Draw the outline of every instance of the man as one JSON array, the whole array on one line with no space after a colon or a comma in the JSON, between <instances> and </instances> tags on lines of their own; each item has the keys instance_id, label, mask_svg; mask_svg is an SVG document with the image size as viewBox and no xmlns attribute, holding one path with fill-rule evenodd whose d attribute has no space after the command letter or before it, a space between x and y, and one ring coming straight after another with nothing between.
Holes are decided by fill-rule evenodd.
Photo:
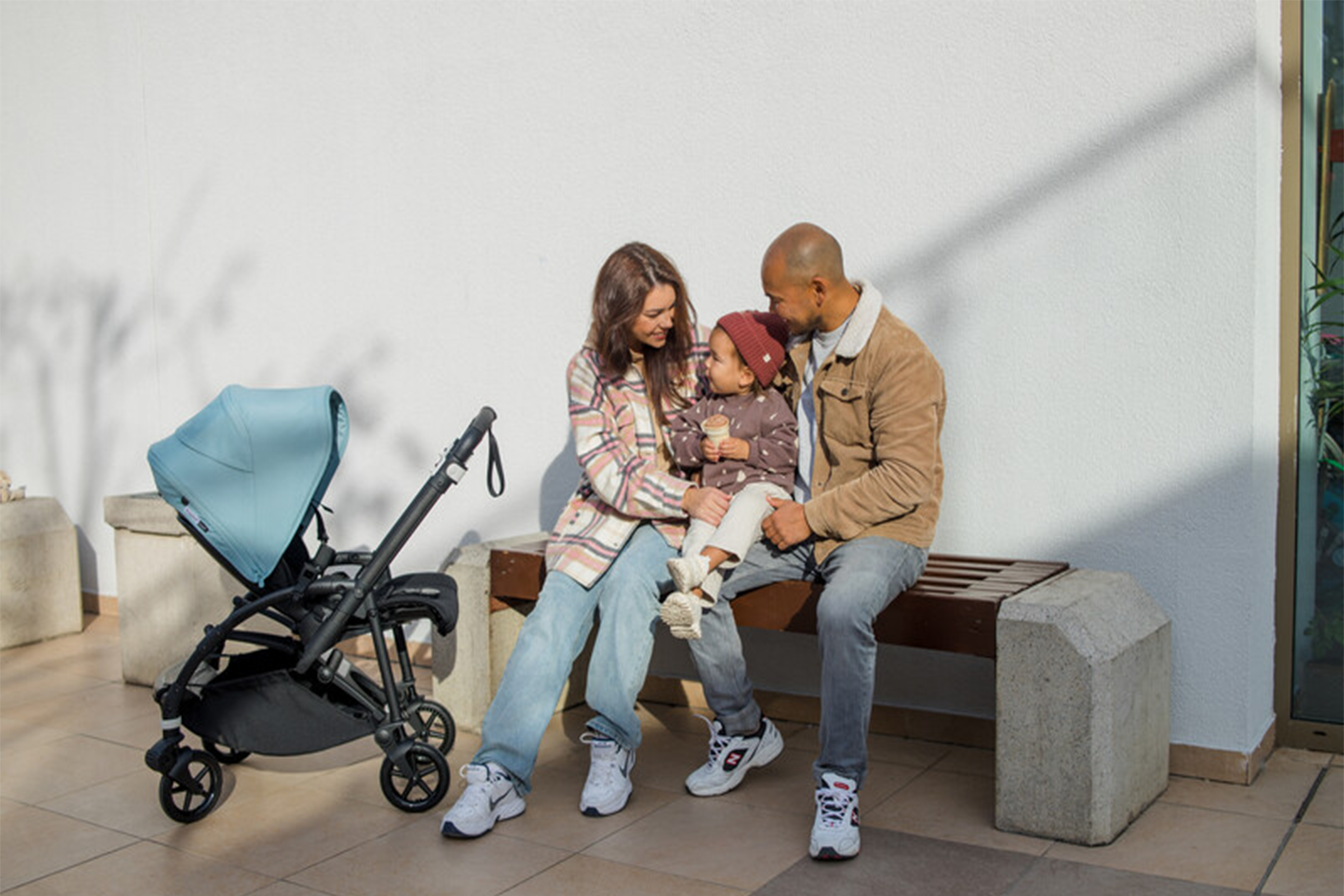
<instances>
[{"instance_id":1,"label":"man","mask_svg":"<svg viewBox=\"0 0 1344 896\"><path fill-rule=\"evenodd\" d=\"M824 584L817 610L818 642L822 660L820 753L814 764L816 812L809 852L817 859L846 859L859 853L857 794L865 778L876 653L872 624L877 614L921 575L935 530L944 476L939 443L946 403L941 367L913 331L886 309L873 285L846 278L840 246L828 232L803 222L781 233L764 254L760 276L772 312L784 318L794 336L788 360L776 380L797 413L800 445L793 501L770 500L777 509L764 521L764 536L726 580L719 601L701 618L702 639L689 641L710 708L714 710L708 761L685 780L688 791L699 796L721 795L737 786L750 768L768 764L783 748L782 737L754 700L729 602L738 594L783 579L818 580Z\"/></svg>"}]
</instances>

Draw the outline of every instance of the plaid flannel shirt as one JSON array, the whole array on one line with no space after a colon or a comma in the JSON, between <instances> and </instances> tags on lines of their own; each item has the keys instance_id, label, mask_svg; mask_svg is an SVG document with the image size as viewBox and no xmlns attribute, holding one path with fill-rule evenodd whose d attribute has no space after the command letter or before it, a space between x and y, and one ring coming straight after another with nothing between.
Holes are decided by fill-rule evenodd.
<instances>
[{"instance_id":1,"label":"plaid flannel shirt","mask_svg":"<svg viewBox=\"0 0 1344 896\"><path fill-rule=\"evenodd\" d=\"M690 481L658 469L656 455L658 440L644 380L635 366L619 377L602 374L596 352L588 346L572 358L567 371L570 419L582 474L575 492L559 518L546 548L547 571L564 573L585 587L591 587L618 555L640 522L650 521L675 549L680 547L688 517L680 505ZM704 333L699 331L686 371L676 388L693 402L703 390L703 366L708 353ZM663 441L670 446L670 430L664 426Z\"/></svg>"}]
</instances>

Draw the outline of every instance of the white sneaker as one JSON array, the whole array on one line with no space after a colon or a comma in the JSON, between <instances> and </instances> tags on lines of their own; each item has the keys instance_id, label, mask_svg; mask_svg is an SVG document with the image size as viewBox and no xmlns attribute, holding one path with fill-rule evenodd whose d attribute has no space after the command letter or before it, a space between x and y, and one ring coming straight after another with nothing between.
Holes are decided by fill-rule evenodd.
<instances>
[{"instance_id":1,"label":"white sneaker","mask_svg":"<svg viewBox=\"0 0 1344 896\"><path fill-rule=\"evenodd\" d=\"M702 611L701 601L693 595L679 591L673 593L666 598L660 608L660 619L669 626L672 635L677 638L699 640L702 636L700 622Z\"/></svg>"},{"instance_id":2,"label":"white sneaker","mask_svg":"<svg viewBox=\"0 0 1344 896\"><path fill-rule=\"evenodd\" d=\"M809 853L813 859L846 859L856 856L860 850L857 785L855 781L833 773L825 773L815 793L817 808L811 835Z\"/></svg>"},{"instance_id":3,"label":"white sneaker","mask_svg":"<svg viewBox=\"0 0 1344 896\"><path fill-rule=\"evenodd\" d=\"M687 557L677 557L667 560L667 566L678 592L689 592L701 585L709 572L709 559L702 554L698 554Z\"/></svg>"},{"instance_id":4,"label":"white sneaker","mask_svg":"<svg viewBox=\"0 0 1344 896\"><path fill-rule=\"evenodd\" d=\"M465 788L454 805L443 817L441 824L441 834L446 837L465 839L476 838L491 830L496 822L516 817L525 810L525 801L517 790L513 779L505 769L495 763L477 764L473 763L460 768L460 774L466 781Z\"/></svg>"},{"instance_id":5,"label":"white sneaker","mask_svg":"<svg viewBox=\"0 0 1344 896\"><path fill-rule=\"evenodd\" d=\"M687 791L696 796L715 796L728 792L739 785L750 768L763 766L774 760L783 749L782 735L769 719L763 719L760 731L751 735L727 735L720 721L704 719L710 724L710 738L708 759L706 763L687 777L685 784Z\"/></svg>"},{"instance_id":6,"label":"white sneaker","mask_svg":"<svg viewBox=\"0 0 1344 896\"><path fill-rule=\"evenodd\" d=\"M625 748L614 740L593 732L585 732L580 739L590 745L590 768L580 800L580 810L584 815L594 817L608 816L620 811L626 806L632 791L630 775L635 759L634 752Z\"/></svg>"}]
</instances>

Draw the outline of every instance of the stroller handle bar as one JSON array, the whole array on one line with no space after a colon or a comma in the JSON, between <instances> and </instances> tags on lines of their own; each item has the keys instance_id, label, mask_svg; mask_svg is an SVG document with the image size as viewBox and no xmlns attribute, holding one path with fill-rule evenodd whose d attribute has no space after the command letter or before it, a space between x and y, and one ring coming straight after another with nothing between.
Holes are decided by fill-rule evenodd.
<instances>
[{"instance_id":1,"label":"stroller handle bar","mask_svg":"<svg viewBox=\"0 0 1344 896\"><path fill-rule=\"evenodd\" d=\"M371 560L362 570L330 615L325 619L310 639L295 667L298 674L306 673L316 660L336 643L350 618L439 499L451 485L459 482L466 472L466 463L490 429L497 416L493 409L487 406L480 410L462 434L445 453L435 472L429 478L375 551Z\"/></svg>"}]
</instances>

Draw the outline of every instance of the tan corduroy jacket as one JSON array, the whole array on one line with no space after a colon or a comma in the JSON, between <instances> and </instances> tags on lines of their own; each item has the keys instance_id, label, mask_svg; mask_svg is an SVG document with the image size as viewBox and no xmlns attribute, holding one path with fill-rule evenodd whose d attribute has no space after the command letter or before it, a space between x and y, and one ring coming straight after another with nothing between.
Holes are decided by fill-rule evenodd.
<instances>
[{"instance_id":1,"label":"tan corduroy jacket","mask_svg":"<svg viewBox=\"0 0 1344 896\"><path fill-rule=\"evenodd\" d=\"M883 536L927 549L932 543L939 511L944 473L939 440L947 404L942 369L917 334L885 308L879 291L868 283L853 281L862 294L836 350L819 368L813 381L818 430L812 477L812 499L805 504L806 519L816 536L815 552L818 562L842 542L865 536ZM801 375L811 348L810 335L790 346L789 359L777 380L796 412L799 400Z\"/></svg>"}]
</instances>

